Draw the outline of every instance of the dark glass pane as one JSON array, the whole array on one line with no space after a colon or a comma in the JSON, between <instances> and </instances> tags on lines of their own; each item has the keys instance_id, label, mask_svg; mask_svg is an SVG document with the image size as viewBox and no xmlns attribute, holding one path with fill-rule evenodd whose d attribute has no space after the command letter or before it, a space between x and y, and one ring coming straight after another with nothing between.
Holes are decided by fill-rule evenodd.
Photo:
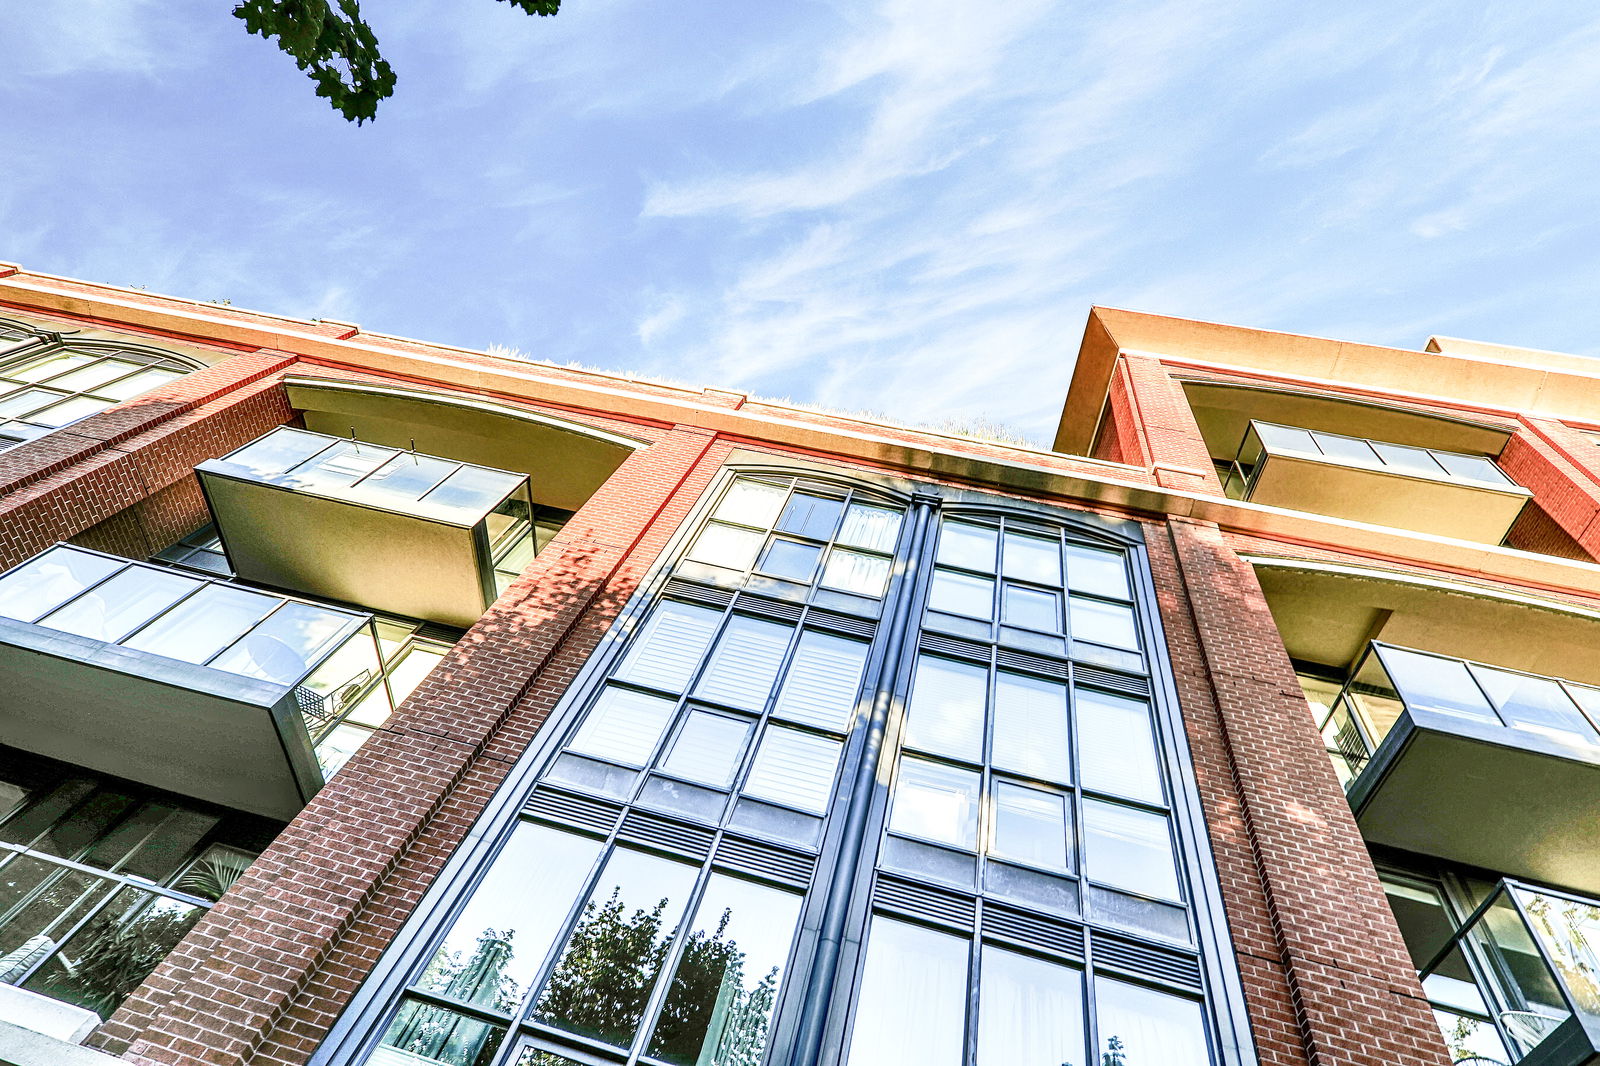
<instances>
[{"instance_id":1,"label":"dark glass pane","mask_svg":"<svg viewBox=\"0 0 1600 1066\"><path fill-rule=\"evenodd\" d=\"M66 943L52 961L24 984L25 988L90 1009L106 1018L135 990L203 915L206 910L134 889L123 889L115 900Z\"/></svg>"},{"instance_id":2,"label":"dark glass pane","mask_svg":"<svg viewBox=\"0 0 1600 1066\"><path fill-rule=\"evenodd\" d=\"M1095 983L1096 1007L1102 1059L1120 1066L1208 1066L1211 1062L1202 1007L1199 1002L1100 976Z\"/></svg>"},{"instance_id":3,"label":"dark glass pane","mask_svg":"<svg viewBox=\"0 0 1600 1066\"><path fill-rule=\"evenodd\" d=\"M680 1066L752 1066L762 1060L800 907L800 896L714 873L707 885L649 1046L649 1054Z\"/></svg>"},{"instance_id":4,"label":"dark glass pane","mask_svg":"<svg viewBox=\"0 0 1600 1066\"><path fill-rule=\"evenodd\" d=\"M132 856L124 871L158 881L169 875L219 819L215 816L202 814L166 803L152 802L145 804L92 847L81 860L86 864L110 869Z\"/></svg>"},{"instance_id":5,"label":"dark glass pane","mask_svg":"<svg viewBox=\"0 0 1600 1066\"><path fill-rule=\"evenodd\" d=\"M7 898L2 902L9 911L0 930L0 953L8 956L16 952L33 952L42 945L58 943L66 931L114 887L113 881L23 856L13 860L0 873Z\"/></svg>"},{"instance_id":6,"label":"dark glass pane","mask_svg":"<svg viewBox=\"0 0 1600 1066\"><path fill-rule=\"evenodd\" d=\"M85 778L69 778L37 798L32 804L0 828L0 840L15 844L28 845L87 796L95 790L95 781Z\"/></svg>"},{"instance_id":7,"label":"dark glass pane","mask_svg":"<svg viewBox=\"0 0 1600 1066\"><path fill-rule=\"evenodd\" d=\"M872 920L846 1066L961 1066L968 981L969 941L923 927L878 916Z\"/></svg>"},{"instance_id":8,"label":"dark glass pane","mask_svg":"<svg viewBox=\"0 0 1600 1066\"><path fill-rule=\"evenodd\" d=\"M978 1026L977 1066L1062 1066L1084 1062L1083 981L1081 970L987 945L981 951L981 990Z\"/></svg>"},{"instance_id":9,"label":"dark glass pane","mask_svg":"<svg viewBox=\"0 0 1600 1066\"><path fill-rule=\"evenodd\" d=\"M66 858L75 857L98 838L129 811L136 801L126 794L109 790L99 790L32 842L33 849L49 855Z\"/></svg>"},{"instance_id":10,"label":"dark glass pane","mask_svg":"<svg viewBox=\"0 0 1600 1066\"><path fill-rule=\"evenodd\" d=\"M697 872L696 868L639 852L619 848L608 862L533 1010L534 1019L621 1047L629 1046L642 1017L649 997L673 943Z\"/></svg>"},{"instance_id":11,"label":"dark glass pane","mask_svg":"<svg viewBox=\"0 0 1600 1066\"><path fill-rule=\"evenodd\" d=\"M243 875L258 856L256 852L249 851L223 844L212 844L171 882L176 890L214 902L221 899Z\"/></svg>"},{"instance_id":12,"label":"dark glass pane","mask_svg":"<svg viewBox=\"0 0 1600 1066\"><path fill-rule=\"evenodd\" d=\"M508 1013L517 1008L552 947L603 845L596 840L525 822L519 825L471 896L417 982L417 986L465 1002Z\"/></svg>"},{"instance_id":13,"label":"dark glass pane","mask_svg":"<svg viewBox=\"0 0 1600 1066\"><path fill-rule=\"evenodd\" d=\"M366 1066L489 1066L505 1037L505 1028L462 1015L456 1012L414 1001L405 1001L383 1038L382 1043L366 1060Z\"/></svg>"},{"instance_id":14,"label":"dark glass pane","mask_svg":"<svg viewBox=\"0 0 1600 1066\"><path fill-rule=\"evenodd\" d=\"M838 526L844 507L843 500L797 492L790 497L778 522L778 528L783 531L818 540L829 540Z\"/></svg>"},{"instance_id":15,"label":"dark glass pane","mask_svg":"<svg viewBox=\"0 0 1600 1066\"><path fill-rule=\"evenodd\" d=\"M821 548L815 545L777 539L770 543L761 560L759 568L763 573L804 583L810 583L815 575Z\"/></svg>"}]
</instances>

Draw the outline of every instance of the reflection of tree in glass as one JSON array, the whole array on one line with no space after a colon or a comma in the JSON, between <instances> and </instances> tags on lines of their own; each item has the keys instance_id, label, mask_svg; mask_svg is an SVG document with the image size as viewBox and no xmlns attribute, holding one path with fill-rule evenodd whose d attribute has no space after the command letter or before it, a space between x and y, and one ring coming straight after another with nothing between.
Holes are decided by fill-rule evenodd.
<instances>
[{"instance_id":1,"label":"reflection of tree in glass","mask_svg":"<svg viewBox=\"0 0 1600 1066\"><path fill-rule=\"evenodd\" d=\"M94 918L63 952L64 973L54 977L50 993L107 1016L136 989L193 926L203 912L198 908L155 904L132 919L121 923L108 913Z\"/></svg>"},{"instance_id":2,"label":"reflection of tree in glass","mask_svg":"<svg viewBox=\"0 0 1600 1066\"><path fill-rule=\"evenodd\" d=\"M775 998L779 968L774 966L753 989L745 992L743 966L746 957L734 940L724 939L732 909L724 909L714 933L699 930L690 935L650 1046L653 1055L684 1066L758 1066L764 1051L769 1022Z\"/></svg>"},{"instance_id":3,"label":"reflection of tree in glass","mask_svg":"<svg viewBox=\"0 0 1600 1066\"><path fill-rule=\"evenodd\" d=\"M441 950L426 968L420 982L423 987L462 1001L478 1004L509 1013L520 1003L522 990L516 981L503 973L514 956L514 929L497 930L486 927L479 935L474 953L463 962L459 953Z\"/></svg>"},{"instance_id":4,"label":"reflection of tree in glass","mask_svg":"<svg viewBox=\"0 0 1600 1066\"><path fill-rule=\"evenodd\" d=\"M604 904L589 901L562 957L535 1006L534 1018L620 1046L627 1046L642 1016L648 996L672 942L675 931L661 935L662 918L670 899L662 898L650 912L638 909L628 918L618 885Z\"/></svg>"},{"instance_id":5,"label":"reflection of tree in glass","mask_svg":"<svg viewBox=\"0 0 1600 1066\"><path fill-rule=\"evenodd\" d=\"M1111 1035L1107 1044L1107 1051L1102 1054L1102 1066L1128 1066L1128 1061L1125 1054L1125 1047L1119 1036Z\"/></svg>"}]
</instances>

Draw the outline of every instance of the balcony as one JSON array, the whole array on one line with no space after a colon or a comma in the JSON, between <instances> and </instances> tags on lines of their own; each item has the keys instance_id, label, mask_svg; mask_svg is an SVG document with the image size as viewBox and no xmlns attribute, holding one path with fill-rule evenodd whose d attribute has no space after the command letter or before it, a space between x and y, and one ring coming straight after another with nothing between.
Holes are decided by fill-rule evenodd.
<instances>
[{"instance_id":1,"label":"balcony","mask_svg":"<svg viewBox=\"0 0 1600 1066\"><path fill-rule=\"evenodd\" d=\"M1218 464L1226 493L1234 499L1485 543L1500 544L1532 493L1514 483L1486 456L1400 445L1252 420L1231 462Z\"/></svg>"},{"instance_id":2,"label":"balcony","mask_svg":"<svg viewBox=\"0 0 1600 1066\"><path fill-rule=\"evenodd\" d=\"M524 475L282 426L227 455L195 468L229 560L240 579L462 628L470 627L534 555L535 541L529 479Z\"/></svg>"},{"instance_id":3,"label":"balcony","mask_svg":"<svg viewBox=\"0 0 1600 1066\"><path fill-rule=\"evenodd\" d=\"M1323 733L1366 841L1525 877L1600 893L1600 853L1593 845L1593 813L1600 805L1600 689L1565 680L1529 674L1374 642L1324 718Z\"/></svg>"},{"instance_id":4,"label":"balcony","mask_svg":"<svg viewBox=\"0 0 1600 1066\"><path fill-rule=\"evenodd\" d=\"M1600 1062L1600 918L1600 902L1502 880L1477 909L1418 972L1455 1063L1474 1066L1585 1066Z\"/></svg>"},{"instance_id":5,"label":"balcony","mask_svg":"<svg viewBox=\"0 0 1600 1066\"><path fill-rule=\"evenodd\" d=\"M32 752L209 802L282 820L293 817L325 782L312 735L323 736L348 715L386 712L393 705L371 616L59 544L0 575L0 701L6 743Z\"/></svg>"}]
</instances>

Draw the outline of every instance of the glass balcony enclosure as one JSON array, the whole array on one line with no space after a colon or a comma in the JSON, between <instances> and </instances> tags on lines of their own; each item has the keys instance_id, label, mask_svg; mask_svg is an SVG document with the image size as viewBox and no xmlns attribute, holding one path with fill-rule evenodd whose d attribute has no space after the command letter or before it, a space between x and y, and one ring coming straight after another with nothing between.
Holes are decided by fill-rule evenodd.
<instances>
[{"instance_id":1,"label":"glass balcony enclosure","mask_svg":"<svg viewBox=\"0 0 1600 1066\"><path fill-rule=\"evenodd\" d=\"M1252 420L1232 460L1218 465L1225 491L1231 498L1483 542L1500 543L1531 493L1511 481L1488 457L1390 443Z\"/></svg>"},{"instance_id":2,"label":"glass balcony enclosure","mask_svg":"<svg viewBox=\"0 0 1600 1066\"><path fill-rule=\"evenodd\" d=\"M282 426L227 455L195 468L229 560L241 579L463 628L471 626L533 555L536 547L529 479L524 475Z\"/></svg>"},{"instance_id":3,"label":"glass balcony enclosure","mask_svg":"<svg viewBox=\"0 0 1600 1066\"><path fill-rule=\"evenodd\" d=\"M56 545L0 576L0 711L7 724L7 742L25 750L228 807L285 820L296 814L325 781L312 743L360 707L387 714L393 703L379 652L380 644L371 616L65 545Z\"/></svg>"},{"instance_id":4,"label":"glass balcony enclosure","mask_svg":"<svg viewBox=\"0 0 1600 1066\"><path fill-rule=\"evenodd\" d=\"M1486 1066L1585 1066L1600 1059L1600 902L1504 879L1418 971L1454 1062Z\"/></svg>"},{"instance_id":5,"label":"glass balcony enclosure","mask_svg":"<svg viewBox=\"0 0 1600 1066\"><path fill-rule=\"evenodd\" d=\"M1592 812L1600 799L1600 688L1373 642L1348 683L1333 697L1308 690L1326 743L1367 841L1531 878L1600 892L1600 863L1591 844Z\"/></svg>"}]
</instances>

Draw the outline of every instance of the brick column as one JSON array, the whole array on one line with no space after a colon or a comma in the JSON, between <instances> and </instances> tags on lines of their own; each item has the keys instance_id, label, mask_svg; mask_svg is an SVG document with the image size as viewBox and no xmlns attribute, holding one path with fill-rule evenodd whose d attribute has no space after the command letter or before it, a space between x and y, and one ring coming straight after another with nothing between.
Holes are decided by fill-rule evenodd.
<instances>
[{"instance_id":1,"label":"brick column","mask_svg":"<svg viewBox=\"0 0 1600 1066\"><path fill-rule=\"evenodd\" d=\"M1253 570L1229 548L1216 526L1174 518L1165 537L1153 526L1150 554L1197 774L1262 1066L1443 1066L1447 1053L1345 798L1336 779Z\"/></svg>"},{"instance_id":2,"label":"brick column","mask_svg":"<svg viewBox=\"0 0 1600 1066\"><path fill-rule=\"evenodd\" d=\"M1118 436L1126 461L1151 467L1160 486L1182 490L1221 494L1222 488L1196 420L1181 386L1158 360L1147 355L1123 354L1118 359L1117 375L1113 378L1113 401L1119 386L1126 396L1128 422L1118 422Z\"/></svg>"},{"instance_id":3,"label":"brick column","mask_svg":"<svg viewBox=\"0 0 1600 1066\"><path fill-rule=\"evenodd\" d=\"M1558 421L1526 417L1497 460L1508 476L1534 493L1534 501L1545 515L1592 558L1600 558L1600 475L1600 445Z\"/></svg>"},{"instance_id":4,"label":"brick column","mask_svg":"<svg viewBox=\"0 0 1600 1066\"><path fill-rule=\"evenodd\" d=\"M728 449L706 431L678 426L659 441L631 456L471 630L379 733L375 734L91 1041L136 1063L167 1066L304 1063L509 770L720 464Z\"/></svg>"},{"instance_id":5,"label":"brick column","mask_svg":"<svg viewBox=\"0 0 1600 1066\"><path fill-rule=\"evenodd\" d=\"M231 358L0 455L0 569L6 568L58 541L75 539L104 522L109 526L85 538L88 545L142 558L205 522L205 511L191 471L197 463L232 450L293 417L275 373L293 361L280 353L259 352Z\"/></svg>"}]
</instances>

